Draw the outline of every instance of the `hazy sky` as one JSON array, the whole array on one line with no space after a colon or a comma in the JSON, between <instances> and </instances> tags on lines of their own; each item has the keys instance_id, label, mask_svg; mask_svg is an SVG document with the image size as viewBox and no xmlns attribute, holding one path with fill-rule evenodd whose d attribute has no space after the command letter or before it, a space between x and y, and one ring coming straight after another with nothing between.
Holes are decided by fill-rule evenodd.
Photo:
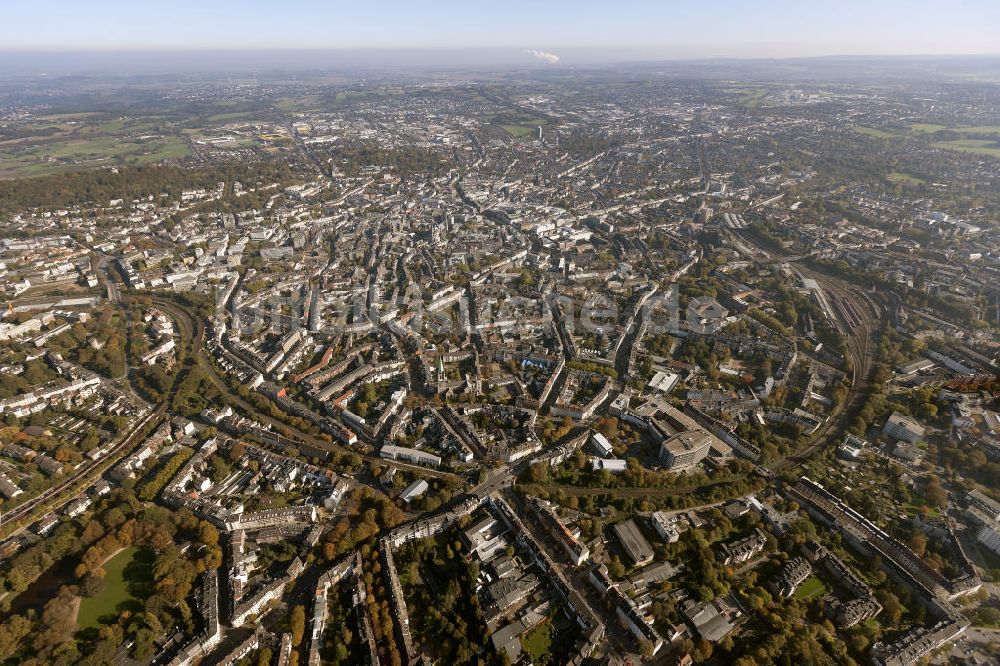
<instances>
[{"instance_id":1,"label":"hazy sky","mask_svg":"<svg viewBox=\"0 0 1000 666\"><path fill-rule=\"evenodd\" d=\"M727 56L756 57L840 54L891 54L1000 53L1000 0L399 0L51 0L45 1L3 0L0 12L0 50L326 48L497 47L515 49L528 61L536 57L524 51L531 49L559 55L559 48L626 48L644 56L685 57Z\"/></svg>"}]
</instances>

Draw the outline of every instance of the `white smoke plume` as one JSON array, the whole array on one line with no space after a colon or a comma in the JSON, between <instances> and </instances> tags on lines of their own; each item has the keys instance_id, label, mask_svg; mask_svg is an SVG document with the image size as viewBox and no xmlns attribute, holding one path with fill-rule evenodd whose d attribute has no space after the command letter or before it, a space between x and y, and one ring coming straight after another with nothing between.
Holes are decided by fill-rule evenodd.
<instances>
[{"instance_id":1,"label":"white smoke plume","mask_svg":"<svg viewBox=\"0 0 1000 666\"><path fill-rule=\"evenodd\" d=\"M543 60L551 64L558 64L560 60L559 56L555 54L539 50L530 49L525 51L525 53L529 54L538 59Z\"/></svg>"}]
</instances>

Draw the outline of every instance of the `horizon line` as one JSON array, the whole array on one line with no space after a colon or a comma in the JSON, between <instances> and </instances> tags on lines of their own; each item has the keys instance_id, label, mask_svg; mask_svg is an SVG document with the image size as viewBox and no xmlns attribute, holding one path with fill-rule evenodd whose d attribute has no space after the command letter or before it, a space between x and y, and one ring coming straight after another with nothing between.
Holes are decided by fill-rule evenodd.
<instances>
[{"instance_id":1,"label":"horizon line","mask_svg":"<svg viewBox=\"0 0 1000 666\"><path fill-rule=\"evenodd\" d=\"M270 53L341 52L392 52L415 51L437 52L474 51L486 52L497 51L522 53L537 47L529 46L285 46L256 47L252 46L238 46L216 47L208 45L203 46L105 47L87 47L83 46L66 48L52 47L0 48L0 55L61 54L171 53ZM834 52L819 54L785 55L695 55L688 57L677 55L657 57L652 54L640 59L665 61L696 60L785 60L839 58L958 58L1000 57L999 51L958 52L906 52L894 53L850 52ZM640 51L648 49L683 48L695 45L655 46L635 45L565 46L545 46L546 49L566 51L612 51L627 50ZM761 47L777 43L761 43Z\"/></svg>"}]
</instances>

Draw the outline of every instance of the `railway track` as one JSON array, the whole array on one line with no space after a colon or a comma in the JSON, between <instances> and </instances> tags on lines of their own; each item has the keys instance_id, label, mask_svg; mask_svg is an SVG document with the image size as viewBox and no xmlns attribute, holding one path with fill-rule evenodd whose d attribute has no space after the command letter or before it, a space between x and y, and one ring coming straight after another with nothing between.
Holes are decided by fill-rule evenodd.
<instances>
[{"instance_id":1,"label":"railway track","mask_svg":"<svg viewBox=\"0 0 1000 666\"><path fill-rule=\"evenodd\" d=\"M802 274L814 279L832 296L847 350L851 358L854 371L852 375L852 386L866 379L872 367L873 338L882 317L882 307L866 292L843 281L796 264L796 269Z\"/></svg>"},{"instance_id":2,"label":"railway track","mask_svg":"<svg viewBox=\"0 0 1000 666\"><path fill-rule=\"evenodd\" d=\"M788 261L800 276L814 279L829 296L829 300L837 320L831 323L843 337L847 355L851 360L850 384L848 396L838 410L814 433L812 442L804 449L771 465L771 469L776 472L799 466L809 459L814 453L832 443L838 443L864 398L871 381L878 334L886 314L886 307L865 290L842 279L804 265L798 259L776 256L757 245L753 238L736 230L731 230L734 236L747 245L756 249L764 256L774 261Z\"/></svg>"},{"instance_id":3,"label":"railway track","mask_svg":"<svg viewBox=\"0 0 1000 666\"><path fill-rule=\"evenodd\" d=\"M84 486L94 482L101 475L125 456L142 440L150 425L155 424L166 412L167 403L161 403L157 408L146 415L128 433L121 441L114 445L98 460L82 463L72 475L3 515L3 528L0 532L5 537L22 529L41 517L43 513L56 509L77 496Z\"/></svg>"},{"instance_id":4,"label":"railway track","mask_svg":"<svg viewBox=\"0 0 1000 666\"><path fill-rule=\"evenodd\" d=\"M694 486L677 488L669 487L660 488L656 487L631 488L623 487L614 487L610 488L597 486L593 487L552 484L525 484L526 487L543 489L553 495L560 492L568 496L582 497L589 496L640 499L651 497L675 497L692 495L716 487L722 487L734 483L735 479L724 479ZM716 503L721 504L728 500L724 500Z\"/></svg>"},{"instance_id":5,"label":"railway track","mask_svg":"<svg viewBox=\"0 0 1000 666\"><path fill-rule=\"evenodd\" d=\"M776 472L800 466L819 450L831 444L836 445L850 426L852 418L860 407L868 391L874 366L874 351L884 309L872 297L862 290L843 281L800 266L795 267L804 274L817 280L841 305L839 314L847 353L851 360L851 383L848 396L840 408L813 436L813 441L804 449L772 465Z\"/></svg>"}]
</instances>

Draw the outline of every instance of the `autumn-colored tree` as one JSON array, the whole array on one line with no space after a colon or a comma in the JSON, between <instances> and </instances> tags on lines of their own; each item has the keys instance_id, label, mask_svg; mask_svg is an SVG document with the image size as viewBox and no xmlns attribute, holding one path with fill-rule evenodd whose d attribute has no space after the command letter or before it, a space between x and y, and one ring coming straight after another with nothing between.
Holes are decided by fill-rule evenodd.
<instances>
[{"instance_id":1,"label":"autumn-colored tree","mask_svg":"<svg viewBox=\"0 0 1000 666\"><path fill-rule=\"evenodd\" d=\"M301 644L305 628L305 611L303 605L297 605L292 608L289 622L292 641L292 645L297 647Z\"/></svg>"},{"instance_id":2,"label":"autumn-colored tree","mask_svg":"<svg viewBox=\"0 0 1000 666\"><path fill-rule=\"evenodd\" d=\"M202 520L199 524L198 535L198 539L207 546L217 546L219 542L219 534L217 528L206 520Z\"/></svg>"}]
</instances>

